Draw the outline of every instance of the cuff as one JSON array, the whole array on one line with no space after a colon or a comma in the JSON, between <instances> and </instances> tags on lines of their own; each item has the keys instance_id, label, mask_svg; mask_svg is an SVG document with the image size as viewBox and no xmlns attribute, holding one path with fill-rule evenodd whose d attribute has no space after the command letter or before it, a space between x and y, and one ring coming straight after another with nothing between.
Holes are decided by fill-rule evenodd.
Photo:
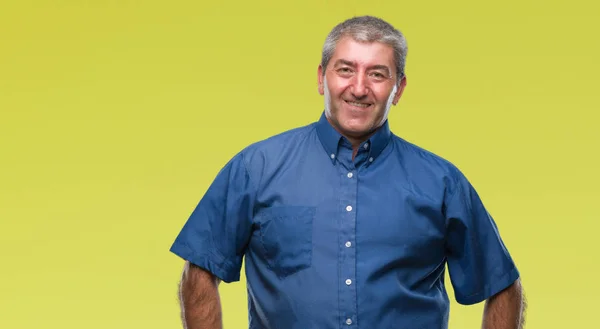
<instances>
[{"instance_id":1,"label":"cuff","mask_svg":"<svg viewBox=\"0 0 600 329\"><path fill-rule=\"evenodd\" d=\"M176 242L172 246L170 249L171 252L185 260L189 261L189 262L210 272L222 281L228 283L240 281L240 274L241 266L236 266L232 263L221 257L217 257L214 253L201 254L197 254L184 245Z\"/></svg>"},{"instance_id":2,"label":"cuff","mask_svg":"<svg viewBox=\"0 0 600 329\"><path fill-rule=\"evenodd\" d=\"M455 292L455 296L456 300L459 304L466 305L470 305L478 303L483 301L489 298L503 290L515 282L520 276L518 271L515 266L510 270L496 280L486 285L480 292L466 296L462 296L457 292Z\"/></svg>"}]
</instances>

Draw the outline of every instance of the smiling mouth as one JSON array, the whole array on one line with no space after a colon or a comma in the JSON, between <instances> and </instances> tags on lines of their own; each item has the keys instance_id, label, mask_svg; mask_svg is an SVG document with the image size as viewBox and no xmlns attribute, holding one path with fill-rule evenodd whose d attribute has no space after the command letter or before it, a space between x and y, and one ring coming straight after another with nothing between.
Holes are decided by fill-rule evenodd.
<instances>
[{"instance_id":1,"label":"smiling mouth","mask_svg":"<svg viewBox=\"0 0 600 329\"><path fill-rule=\"evenodd\" d=\"M362 108L366 108L372 105L371 103L364 103L352 101L348 101L346 100L345 102L350 105L356 107Z\"/></svg>"}]
</instances>

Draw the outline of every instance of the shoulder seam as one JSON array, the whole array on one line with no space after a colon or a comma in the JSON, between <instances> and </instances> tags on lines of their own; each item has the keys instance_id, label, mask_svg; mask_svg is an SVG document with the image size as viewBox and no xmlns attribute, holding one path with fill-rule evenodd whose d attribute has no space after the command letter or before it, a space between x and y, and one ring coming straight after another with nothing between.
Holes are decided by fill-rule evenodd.
<instances>
[{"instance_id":1,"label":"shoulder seam","mask_svg":"<svg viewBox=\"0 0 600 329\"><path fill-rule=\"evenodd\" d=\"M248 164L246 163L246 159L242 151L239 155L241 157L241 161L244 167L244 169L249 178L249 180L253 186L255 191L258 188L256 187L258 186L254 185L254 181L252 176L248 168Z\"/></svg>"}]
</instances>

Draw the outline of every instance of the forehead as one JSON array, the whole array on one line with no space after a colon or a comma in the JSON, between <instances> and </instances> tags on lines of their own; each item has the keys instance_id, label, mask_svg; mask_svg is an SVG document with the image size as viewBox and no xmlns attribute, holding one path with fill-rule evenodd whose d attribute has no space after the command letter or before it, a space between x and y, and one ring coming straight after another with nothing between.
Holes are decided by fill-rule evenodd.
<instances>
[{"instance_id":1,"label":"forehead","mask_svg":"<svg viewBox=\"0 0 600 329\"><path fill-rule=\"evenodd\" d=\"M330 65L335 65L336 61L340 60L344 60L352 62L359 66L385 65L393 69L395 68L394 61L394 52L392 47L386 44L378 42L359 42L349 37L344 37L338 41L336 48L330 61Z\"/></svg>"}]
</instances>

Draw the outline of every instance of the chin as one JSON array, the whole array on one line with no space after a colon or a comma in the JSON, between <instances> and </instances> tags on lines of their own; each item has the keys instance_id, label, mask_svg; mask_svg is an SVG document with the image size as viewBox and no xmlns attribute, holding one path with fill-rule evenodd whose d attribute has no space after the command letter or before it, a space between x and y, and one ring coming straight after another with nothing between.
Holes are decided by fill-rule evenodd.
<instances>
[{"instance_id":1,"label":"chin","mask_svg":"<svg viewBox=\"0 0 600 329\"><path fill-rule=\"evenodd\" d=\"M372 129L372 124L368 123L365 123L361 124L348 124L343 126L344 131L353 136L358 137L369 133Z\"/></svg>"},{"instance_id":2,"label":"chin","mask_svg":"<svg viewBox=\"0 0 600 329\"><path fill-rule=\"evenodd\" d=\"M375 123L375 120L369 117L367 118L362 118L350 117L345 120L344 119L344 124L348 129L353 130L368 130L372 128Z\"/></svg>"}]
</instances>

